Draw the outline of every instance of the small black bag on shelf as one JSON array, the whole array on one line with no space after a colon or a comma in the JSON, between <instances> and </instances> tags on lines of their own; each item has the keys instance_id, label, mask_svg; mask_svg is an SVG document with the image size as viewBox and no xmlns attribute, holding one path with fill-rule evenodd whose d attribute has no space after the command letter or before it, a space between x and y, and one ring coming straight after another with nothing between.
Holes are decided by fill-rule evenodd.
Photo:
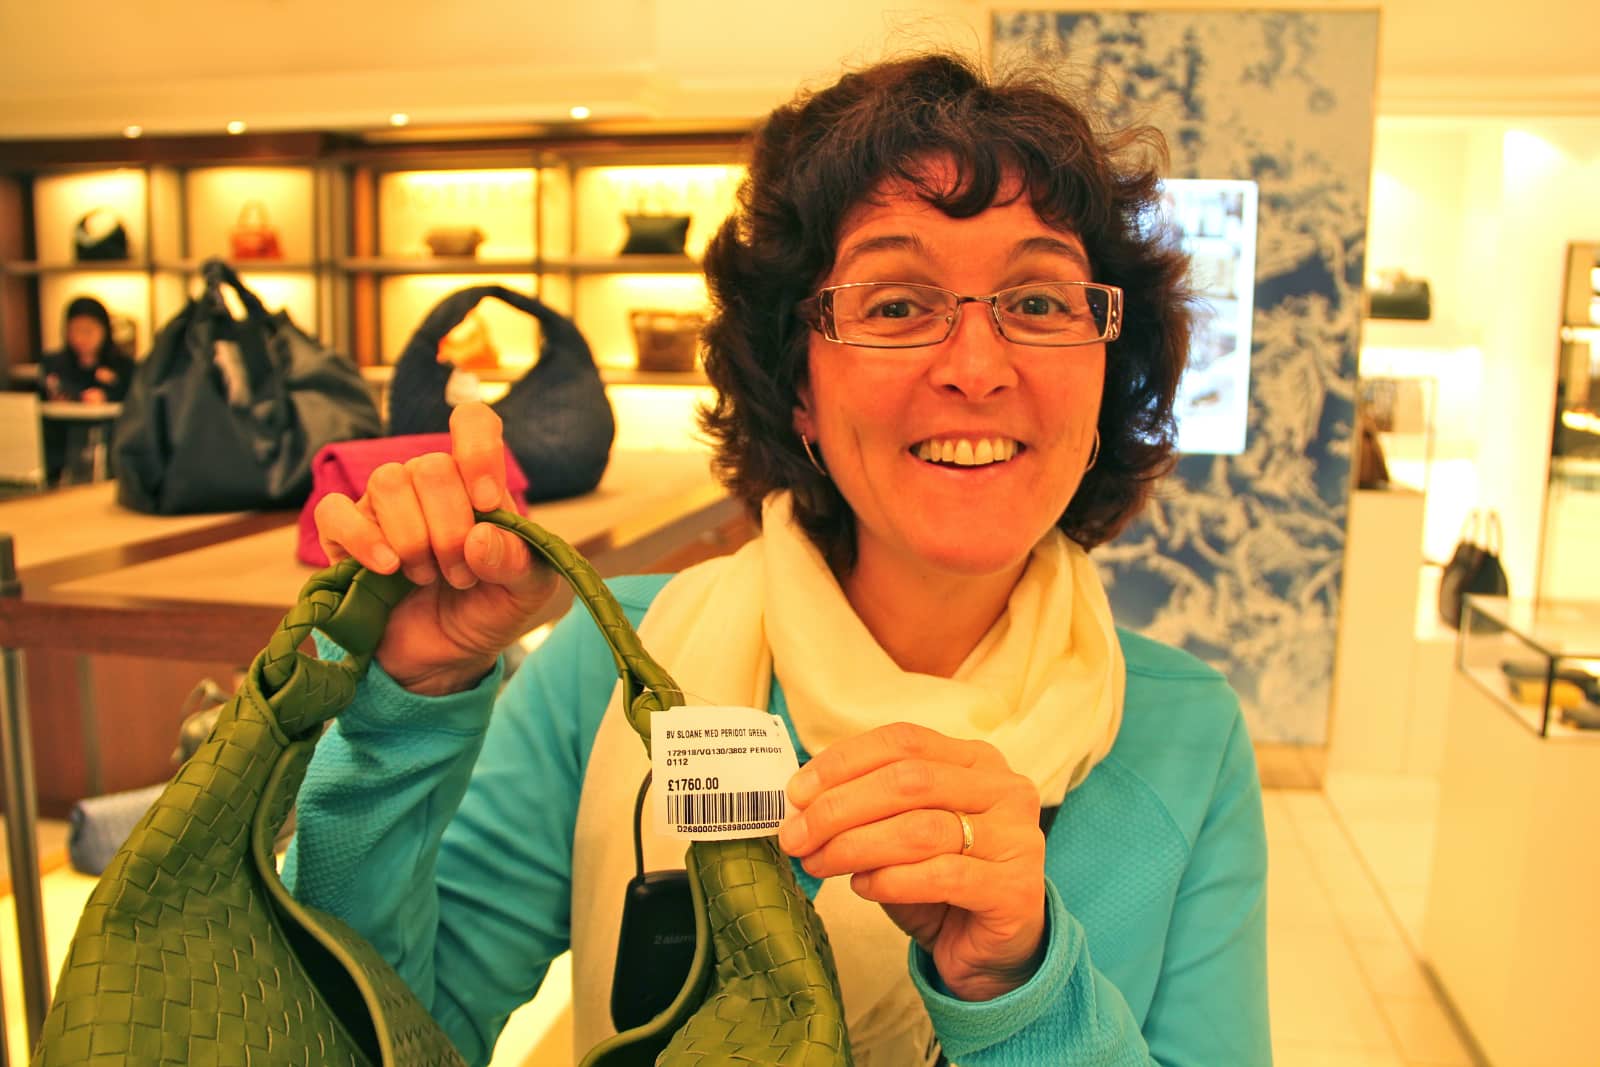
<instances>
[{"instance_id":1,"label":"small black bag on shelf","mask_svg":"<svg viewBox=\"0 0 1600 1067\"><path fill-rule=\"evenodd\" d=\"M625 214L623 218L627 229L627 240L618 255L685 255L687 234L691 219L689 215L671 214Z\"/></svg>"},{"instance_id":2,"label":"small black bag on shelf","mask_svg":"<svg viewBox=\"0 0 1600 1067\"><path fill-rule=\"evenodd\" d=\"M210 259L203 268L207 288L159 332L149 357L138 365L113 436L120 504L138 511L170 514L298 507L311 491L311 459L325 444L381 435L378 410L355 364L299 330L283 312L270 313L224 262ZM222 299L221 286L231 286L247 309L244 321L235 320Z\"/></svg>"},{"instance_id":3,"label":"small black bag on shelf","mask_svg":"<svg viewBox=\"0 0 1600 1067\"><path fill-rule=\"evenodd\" d=\"M77 262L106 262L125 261L130 258L130 243L125 223L108 208L94 208L81 217L74 228L73 239L74 257Z\"/></svg>"},{"instance_id":4,"label":"small black bag on shelf","mask_svg":"<svg viewBox=\"0 0 1600 1067\"><path fill-rule=\"evenodd\" d=\"M1385 272L1379 276L1379 282L1368 289L1369 317L1375 319L1425 321L1431 319L1431 288L1428 280L1412 277L1402 272Z\"/></svg>"},{"instance_id":5,"label":"small black bag on shelf","mask_svg":"<svg viewBox=\"0 0 1600 1067\"><path fill-rule=\"evenodd\" d=\"M1509 594L1508 578L1500 560L1503 539L1497 511L1491 510L1481 513L1474 509L1465 521L1459 541L1441 577L1438 596L1438 609L1441 620L1453 629L1460 626L1464 597L1468 594L1492 596L1505 596Z\"/></svg>"},{"instance_id":6,"label":"small black bag on shelf","mask_svg":"<svg viewBox=\"0 0 1600 1067\"><path fill-rule=\"evenodd\" d=\"M595 489L605 471L615 433L614 414L587 341L573 322L536 299L497 285L469 287L451 294L434 307L414 333L396 365L389 398L390 435L448 432L451 407L444 392L455 367L438 358L440 341L488 297L496 298L538 319L542 336L537 363L492 407L503 421L504 440L528 478L527 500L533 502L577 496Z\"/></svg>"}]
</instances>

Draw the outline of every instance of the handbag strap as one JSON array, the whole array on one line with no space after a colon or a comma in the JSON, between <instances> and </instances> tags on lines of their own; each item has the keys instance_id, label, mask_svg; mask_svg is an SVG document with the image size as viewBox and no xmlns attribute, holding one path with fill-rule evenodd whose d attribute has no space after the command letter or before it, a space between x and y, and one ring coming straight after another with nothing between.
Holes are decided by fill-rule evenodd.
<instances>
[{"instance_id":1,"label":"handbag strap","mask_svg":"<svg viewBox=\"0 0 1600 1067\"><path fill-rule=\"evenodd\" d=\"M1467 544L1476 545L1478 541L1479 529L1481 521L1481 514L1479 510L1474 509L1469 512L1464 521L1458 537L1458 544L1467 545Z\"/></svg>"},{"instance_id":2,"label":"handbag strap","mask_svg":"<svg viewBox=\"0 0 1600 1067\"><path fill-rule=\"evenodd\" d=\"M1501 555L1503 544L1503 532L1500 519L1496 510L1487 509L1482 546L1489 554L1497 558Z\"/></svg>"},{"instance_id":3,"label":"handbag strap","mask_svg":"<svg viewBox=\"0 0 1600 1067\"><path fill-rule=\"evenodd\" d=\"M208 259L202 264L201 271L208 293L215 296L220 300L220 288L225 285L233 289L245 308L247 316L264 320L270 317L269 313L256 295L244 285L239 276L227 262L220 258L214 257Z\"/></svg>"},{"instance_id":4,"label":"handbag strap","mask_svg":"<svg viewBox=\"0 0 1600 1067\"><path fill-rule=\"evenodd\" d=\"M258 199L251 199L242 204L236 225L241 228L263 229L270 225L270 218L265 203Z\"/></svg>"},{"instance_id":5,"label":"handbag strap","mask_svg":"<svg viewBox=\"0 0 1600 1067\"><path fill-rule=\"evenodd\" d=\"M316 728L348 705L381 639L389 612L413 586L402 574L383 575L368 571L351 558L312 576L257 662L262 690L285 733L296 738ZM505 528L520 537L568 582L599 628L612 653L625 694L628 719L649 749L651 713L685 703L677 682L647 654L622 609L597 572L569 544L527 519L503 508L476 516ZM348 652L341 662L323 661L299 651L313 630L321 630Z\"/></svg>"}]
</instances>

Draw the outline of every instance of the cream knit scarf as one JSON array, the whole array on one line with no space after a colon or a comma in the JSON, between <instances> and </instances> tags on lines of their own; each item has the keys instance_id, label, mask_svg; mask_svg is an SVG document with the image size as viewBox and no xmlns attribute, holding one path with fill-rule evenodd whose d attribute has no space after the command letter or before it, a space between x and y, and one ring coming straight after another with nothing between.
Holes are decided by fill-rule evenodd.
<instances>
[{"instance_id":1,"label":"cream knit scarf","mask_svg":"<svg viewBox=\"0 0 1600 1067\"><path fill-rule=\"evenodd\" d=\"M1033 780L1045 805L1057 804L1110 751L1120 725L1124 687L1124 664L1105 593L1085 550L1054 529L1036 546L1004 613L950 679L902 670L890 659L855 613L817 548L792 519L790 495L775 492L763 506L763 535L732 555L686 570L662 589L640 626L641 641L682 686L692 702L765 707L775 664L799 739L811 754L884 723L907 720L956 738L986 740L1000 750L1013 770Z\"/></svg>"}]
</instances>

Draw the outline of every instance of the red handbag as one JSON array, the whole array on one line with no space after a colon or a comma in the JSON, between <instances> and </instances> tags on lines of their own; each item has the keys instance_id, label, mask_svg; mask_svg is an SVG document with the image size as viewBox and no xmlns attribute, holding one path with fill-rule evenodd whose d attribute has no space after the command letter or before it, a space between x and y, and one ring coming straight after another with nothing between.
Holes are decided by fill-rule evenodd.
<instances>
[{"instance_id":1,"label":"red handbag","mask_svg":"<svg viewBox=\"0 0 1600 1067\"><path fill-rule=\"evenodd\" d=\"M297 560L315 566L327 566L330 562L318 539L314 514L317 503L331 492L343 493L355 500L362 495L372 472L388 462L402 462L432 452L449 452L452 441L448 432L397 436L340 442L324 446L312 460L312 491L299 516ZM509 449L504 449L508 490L517 511L525 514L524 500L528 485L527 478Z\"/></svg>"},{"instance_id":2,"label":"red handbag","mask_svg":"<svg viewBox=\"0 0 1600 1067\"><path fill-rule=\"evenodd\" d=\"M282 255L278 232L270 222L265 204L258 200L252 200L243 204L235 226L230 235L231 252L234 260L280 259Z\"/></svg>"}]
</instances>

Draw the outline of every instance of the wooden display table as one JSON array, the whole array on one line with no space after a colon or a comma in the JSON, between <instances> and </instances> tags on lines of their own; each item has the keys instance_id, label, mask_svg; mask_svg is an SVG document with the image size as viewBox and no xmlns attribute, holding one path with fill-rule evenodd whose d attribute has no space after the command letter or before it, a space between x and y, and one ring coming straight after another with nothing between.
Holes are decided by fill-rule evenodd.
<instances>
[{"instance_id":1,"label":"wooden display table","mask_svg":"<svg viewBox=\"0 0 1600 1067\"><path fill-rule=\"evenodd\" d=\"M21 598L0 598L0 646L28 651L27 682L41 812L58 815L81 797L155 782L168 775L182 697L200 677L210 676L225 684L258 653L315 569L295 561L296 511L164 518L135 514L115 507L113 485L98 485L0 503L0 531L15 538L23 589ZM676 568L735 548L750 532L740 507L712 477L705 453L616 451L599 489L580 498L530 506L530 518L573 543L603 575ZM569 599L556 598L539 623L564 612Z\"/></svg>"}]
</instances>

